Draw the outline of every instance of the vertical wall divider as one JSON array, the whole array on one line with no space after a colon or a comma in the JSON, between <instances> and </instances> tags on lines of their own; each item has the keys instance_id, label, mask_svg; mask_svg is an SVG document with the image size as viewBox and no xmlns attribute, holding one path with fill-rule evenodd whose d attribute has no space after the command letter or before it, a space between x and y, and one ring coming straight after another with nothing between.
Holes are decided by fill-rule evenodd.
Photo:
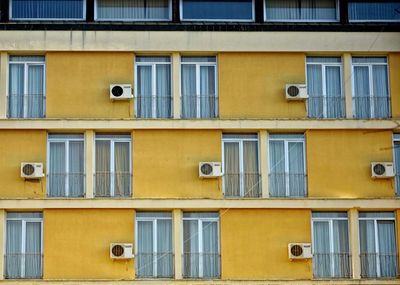
<instances>
[{"instance_id":1,"label":"vertical wall divider","mask_svg":"<svg viewBox=\"0 0 400 285\"><path fill-rule=\"evenodd\" d=\"M269 191L268 186L269 182L268 171L268 131L266 130L261 130L259 133L259 142L260 156L259 154L260 164L261 184L262 198L269 198Z\"/></svg>"},{"instance_id":2,"label":"vertical wall divider","mask_svg":"<svg viewBox=\"0 0 400 285\"><path fill-rule=\"evenodd\" d=\"M173 111L173 118L176 119L180 119L181 117L181 107L180 86L180 78L181 74L180 59L180 54L178 53L173 53L172 56L172 83Z\"/></svg>"},{"instance_id":3,"label":"vertical wall divider","mask_svg":"<svg viewBox=\"0 0 400 285\"><path fill-rule=\"evenodd\" d=\"M91 199L89 198L94 198L94 178L95 164L94 160L95 142L95 134L93 130L86 130L85 133L85 175L86 173L85 197Z\"/></svg>"},{"instance_id":4,"label":"vertical wall divider","mask_svg":"<svg viewBox=\"0 0 400 285\"><path fill-rule=\"evenodd\" d=\"M7 85L8 87L7 81L8 75L7 77L8 69L8 56L7 52L1 52L0 55L0 118L7 118Z\"/></svg>"},{"instance_id":5,"label":"vertical wall divider","mask_svg":"<svg viewBox=\"0 0 400 285\"><path fill-rule=\"evenodd\" d=\"M343 85L345 100L346 113L346 117L347 119L351 119L353 118L352 89L352 75L353 77L352 70L352 58L350 53L346 53L344 54L343 55Z\"/></svg>"},{"instance_id":6,"label":"vertical wall divider","mask_svg":"<svg viewBox=\"0 0 400 285\"><path fill-rule=\"evenodd\" d=\"M182 216L183 218L182 210L178 209L174 209L173 212L173 233L174 255L174 271L175 279L183 279L183 261L182 257L183 231L183 227Z\"/></svg>"},{"instance_id":7,"label":"vertical wall divider","mask_svg":"<svg viewBox=\"0 0 400 285\"><path fill-rule=\"evenodd\" d=\"M359 232L359 227L358 210L355 208L353 208L348 211L349 225L350 247L351 260L352 276L353 279L361 279L361 268L360 255Z\"/></svg>"}]
</instances>

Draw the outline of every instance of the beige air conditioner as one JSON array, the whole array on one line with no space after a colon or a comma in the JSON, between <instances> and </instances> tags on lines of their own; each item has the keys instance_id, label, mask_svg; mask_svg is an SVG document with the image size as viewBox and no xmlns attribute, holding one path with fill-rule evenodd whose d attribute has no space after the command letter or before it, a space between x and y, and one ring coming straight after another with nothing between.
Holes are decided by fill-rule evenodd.
<instances>
[{"instance_id":1,"label":"beige air conditioner","mask_svg":"<svg viewBox=\"0 0 400 285\"><path fill-rule=\"evenodd\" d=\"M222 176L222 167L221 162L199 162L199 177L202 178L216 178Z\"/></svg>"},{"instance_id":2,"label":"beige air conditioner","mask_svg":"<svg viewBox=\"0 0 400 285\"><path fill-rule=\"evenodd\" d=\"M110 99L113 100L128 100L133 98L132 90L132 86L129 84L111 84L110 87Z\"/></svg>"},{"instance_id":3,"label":"beige air conditioner","mask_svg":"<svg viewBox=\"0 0 400 285\"><path fill-rule=\"evenodd\" d=\"M43 163L31 162L22 162L20 172L21 178L28 179L39 179L43 177L44 177L43 168Z\"/></svg>"},{"instance_id":4,"label":"beige air conditioner","mask_svg":"<svg viewBox=\"0 0 400 285\"><path fill-rule=\"evenodd\" d=\"M375 178L379 178L383 179L387 178L391 178L395 176L394 166L392 162L372 162L371 165L371 177L375 179Z\"/></svg>"},{"instance_id":5,"label":"beige air conditioner","mask_svg":"<svg viewBox=\"0 0 400 285\"><path fill-rule=\"evenodd\" d=\"M294 259L308 259L312 258L311 244L309 243L289 243L288 247L288 251L289 259L293 260Z\"/></svg>"},{"instance_id":6,"label":"beige air conditioner","mask_svg":"<svg viewBox=\"0 0 400 285\"><path fill-rule=\"evenodd\" d=\"M289 100L304 100L308 98L307 90L307 86L304 84L286 84L285 91L286 89L286 99Z\"/></svg>"},{"instance_id":7,"label":"beige air conditioner","mask_svg":"<svg viewBox=\"0 0 400 285\"><path fill-rule=\"evenodd\" d=\"M133 245L129 243L111 243L110 246L110 258L113 259L130 259L134 258L133 251Z\"/></svg>"}]
</instances>

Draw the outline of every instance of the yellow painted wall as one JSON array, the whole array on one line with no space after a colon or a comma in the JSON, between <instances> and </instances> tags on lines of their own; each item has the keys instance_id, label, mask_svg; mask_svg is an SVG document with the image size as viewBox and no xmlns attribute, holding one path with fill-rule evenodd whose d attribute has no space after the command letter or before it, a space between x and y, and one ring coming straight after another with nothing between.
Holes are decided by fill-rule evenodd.
<instances>
[{"instance_id":1,"label":"yellow painted wall","mask_svg":"<svg viewBox=\"0 0 400 285\"><path fill-rule=\"evenodd\" d=\"M198 163L202 161L221 161L221 131L197 130L136 130L133 136L134 151L133 176L134 197L143 198L169 198L173 197L180 198L218 198L222 197L221 183L220 179L200 179L198 176Z\"/></svg>"},{"instance_id":2,"label":"yellow painted wall","mask_svg":"<svg viewBox=\"0 0 400 285\"><path fill-rule=\"evenodd\" d=\"M44 210L44 264L43 268L44 272L44 279L134 279L134 264L132 260L114 261L109 257L109 247L111 242L117 242L134 243L134 210L104 209L83 209L65 210L53 209L55 210Z\"/></svg>"},{"instance_id":3,"label":"yellow painted wall","mask_svg":"<svg viewBox=\"0 0 400 285\"><path fill-rule=\"evenodd\" d=\"M311 242L311 212L307 210L272 210L264 209L256 210L237 209L221 210L221 257L222 279L246 279L250 280L265 279L312 279L312 265L311 260L301 261L290 261L288 258L288 243L295 242Z\"/></svg>"},{"instance_id":4,"label":"yellow painted wall","mask_svg":"<svg viewBox=\"0 0 400 285\"><path fill-rule=\"evenodd\" d=\"M364 131L339 130L323 131L313 130L306 133L307 164L308 178L308 189L309 197L334 197L347 198L390 197L394 196L395 192L393 179L371 179L371 170L370 163L376 161L393 161L392 150L392 132L388 131L362 130Z\"/></svg>"},{"instance_id":5,"label":"yellow painted wall","mask_svg":"<svg viewBox=\"0 0 400 285\"><path fill-rule=\"evenodd\" d=\"M45 131L19 130L2 130L0 133L0 179L2 182L0 189L0 198L13 197L22 197L26 198L41 197L45 196L46 192L46 181L45 177L40 180L25 180L20 177L20 168L21 162L40 162L44 163L44 169L46 166L46 144L47 136Z\"/></svg>"},{"instance_id":6,"label":"yellow painted wall","mask_svg":"<svg viewBox=\"0 0 400 285\"><path fill-rule=\"evenodd\" d=\"M63 117L76 118L126 118L133 117L133 100L123 101L111 101L109 98L109 85L113 83L128 83L133 84L134 60L133 53L121 52L48 52L46 56L46 116L50 118L59 118Z\"/></svg>"},{"instance_id":7,"label":"yellow painted wall","mask_svg":"<svg viewBox=\"0 0 400 285\"><path fill-rule=\"evenodd\" d=\"M390 90L392 110L392 115L395 119L400 117L400 79L399 81L400 75L400 53L390 53L388 57L389 67L389 74Z\"/></svg>"},{"instance_id":8,"label":"yellow painted wall","mask_svg":"<svg viewBox=\"0 0 400 285\"><path fill-rule=\"evenodd\" d=\"M285 98L285 84L290 83L305 83L305 55L301 53L219 53L218 58L219 80L219 95L220 117L223 118L302 118L306 117L306 109L304 101L292 101L288 102Z\"/></svg>"}]
</instances>

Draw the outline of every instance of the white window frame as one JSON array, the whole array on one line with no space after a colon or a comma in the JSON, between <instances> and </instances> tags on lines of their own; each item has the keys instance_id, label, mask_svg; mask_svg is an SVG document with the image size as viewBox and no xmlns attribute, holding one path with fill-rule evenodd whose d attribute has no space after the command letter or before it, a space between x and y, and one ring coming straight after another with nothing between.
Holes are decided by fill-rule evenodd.
<instances>
[{"instance_id":1,"label":"white window frame","mask_svg":"<svg viewBox=\"0 0 400 285\"><path fill-rule=\"evenodd\" d=\"M49 166L46 172L48 178L50 174L50 162L51 164L50 156L50 143L64 143L65 151L65 167L66 171L65 182L65 196L60 197L69 197L70 188L69 185L69 166L70 162L69 155L69 142L83 142L84 146L83 151L83 167L84 171L82 174L84 178L83 189L83 198L85 196L86 190L85 179L86 181L86 172L85 174L86 166L86 159L85 161L86 154L85 139L82 133L82 138L78 138L68 137L68 133L65 138L53 138L49 137L54 134L47 134L47 161ZM55 197L50 195L50 183L47 183L47 196L50 197Z\"/></svg>"},{"instance_id":2,"label":"white window frame","mask_svg":"<svg viewBox=\"0 0 400 285\"><path fill-rule=\"evenodd\" d=\"M235 18L229 19L193 19L189 18L187 19L183 17L183 1L185 0L179 0L180 10L180 20L184 22L188 22L192 21L192 22L196 21L203 22L254 22L255 20L255 0L252 0L252 18L250 19L233 19Z\"/></svg>"},{"instance_id":3,"label":"white window frame","mask_svg":"<svg viewBox=\"0 0 400 285\"><path fill-rule=\"evenodd\" d=\"M94 178L96 174L96 162L97 164L96 155L96 141L110 141L110 197L115 197L115 143L129 143L129 164L130 186L130 197L132 194L132 140L131 135L128 139L126 134L119 138L117 134L106 136L108 135L97 134L95 137L94 165L93 172L94 170ZM96 198L96 181L94 184L94 193Z\"/></svg>"},{"instance_id":4,"label":"white window frame","mask_svg":"<svg viewBox=\"0 0 400 285\"><path fill-rule=\"evenodd\" d=\"M289 146L288 148L289 142L293 142L297 143L301 142L303 145L303 156L304 166L305 186L305 190L304 197L308 197L308 190L307 167L307 162L306 145L305 134L294 134L299 136L303 136L302 138L298 137L289 137L293 134L282 134L282 136L288 135L288 137L276 138L270 136L276 134L270 134L268 141L268 156L269 160L268 163L269 169L268 173L270 175L275 174L271 172L271 160L270 162L271 157L269 143L271 141L282 141L284 142L285 176L285 184L286 188L285 195L287 197L293 197L290 195L289 170Z\"/></svg>"},{"instance_id":5,"label":"white window frame","mask_svg":"<svg viewBox=\"0 0 400 285\"><path fill-rule=\"evenodd\" d=\"M152 118L157 120L157 96L156 92L157 88L157 78L156 65L169 65L171 74L171 94L168 95L171 97L169 102L171 109L171 115L167 118L171 118L173 114L173 96L172 91L173 93L172 70L172 65L171 56L164 56L169 58L169 62L156 61L146 62L139 62L135 60L135 67L134 78L135 86L134 90L135 104L135 115L138 119L138 82L137 78L138 72L138 66L151 66L152 72L152 92L151 96L152 108ZM138 55L137 57L145 57L147 56L142 56Z\"/></svg>"},{"instance_id":6,"label":"white window frame","mask_svg":"<svg viewBox=\"0 0 400 285\"><path fill-rule=\"evenodd\" d=\"M388 117L386 118L391 118L391 103L390 84L390 80L389 67L388 58L385 56L381 57L386 59L386 62L354 63L353 59L358 57L356 56L352 56L352 64L351 68L352 76L352 88L353 110L353 118L357 118L356 111L356 105L354 100L356 100L355 93L355 80L354 71L355 67L368 67L369 92L370 92L369 96L371 104L370 105L370 115L371 119L376 118L373 101L376 96L374 95L373 70L373 66L377 65L382 66L386 65L387 75L388 102Z\"/></svg>"},{"instance_id":7,"label":"white window frame","mask_svg":"<svg viewBox=\"0 0 400 285\"><path fill-rule=\"evenodd\" d=\"M204 265L203 257L205 256L201 255L204 253L203 248L203 223L206 222L216 222L217 224L217 228L218 250L218 254L219 256L221 251L220 246L220 217L218 212L218 217L184 217L183 216L182 221L193 221L193 220L197 221L198 229L198 234L196 235L191 235L191 239L192 238L198 237L198 241L199 265L199 274L198 278L203 278L204 276ZM182 251L185 255L184 248L185 239L184 235L184 231L182 229L182 235L183 239L182 246ZM218 257L218 262L219 270L220 272L221 262L220 257L219 259ZM188 279L195 278L197 277L187 277L184 279Z\"/></svg>"},{"instance_id":8,"label":"white window frame","mask_svg":"<svg viewBox=\"0 0 400 285\"><path fill-rule=\"evenodd\" d=\"M10 20L15 21L27 21L25 20L33 21L85 21L86 19L86 0L82 0L83 9L82 12L83 17L81 18L13 18L12 15L12 1L14 0L9 0L9 16ZM33 1L35 0L30 0Z\"/></svg>"},{"instance_id":9,"label":"white window frame","mask_svg":"<svg viewBox=\"0 0 400 285\"><path fill-rule=\"evenodd\" d=\"M138 19L132 18L127 19L125 18L98 18L98 0L94 0L94 20L99 22L103 21L112 22L110 21L127 22L139 22L137 21L144 22L156 22L154 21L161 22L165 22L172 21L172 0L168 0L168 6L169 12L168 19L152 18L153 19L141 18L136 18Z\"/></svg>"},{"instance_id":10,"label":"white window frame","mask_svg":"<svg viewBox=\"0 0 400 285\"><path fill-rule=\"evenodd\" d=\"M263 8L264 22L294 22L292 23L298 22L302 23L313 22L318 23L316 22L326 23L339 22L340 20L340 4L339 0L336 0L336 19L334 20L303 20L297 19L299 20L280 19L273 19L271 20L267 18L266 14L266 9L267 7L265 2L269 0L263 0Z\"/></svg>"},{"instance_id":11,"label":"white window frame","mask_svg":"<svg viewBox=\"0 0 400 285\"><path fill-rule=\"evenodd\" d=\"M312 217L311 229L312 235L312 249L313 253L315 253L315 249L314 248L315 245L314 240L315 240L314 233L314 222L327 222L329 226L329 252L331 255L330 259L331 267L330 265L331 275L325 277L334 277L332 273L334 273L336 268L335 267L334 257L333 254L335 253L333 239L334 241L334 237L333 233L334 231L333 226L333 222L336 221L347 221L347 241L349 249L349 258L350 256L350 247L351 249L350 239L349 232L350 234L349 227L349 221L347 213L346 212L347 217ZM349 272L351 275L351 265L349 268L350 272ZM345 277L341 277L339 278L343 278Z\"/></svg>"},{"instance_id":12,"label":"white window frame","mask_svg":"<svg viewBox=\"0 0 400 285\"><path fill-rule=\"evenodd\" d=\"M385 23L395 23L400 22L400 20L394 20L376 19L366 19L352 20L350 17L350 13L348 13L348 21L351 23L363 23L368 22ZM357 1L348 1L348 5L350 6L350 2L359 2Z\"/></svg>"},{"instance_id":13,"label":"white window frame","mask_svg":"<svg viewBox=\"0 0 400 285\"><path fill-rule=\"evenodd\" d=\"M151 222L152 224L153 236L152 235L153 255L153 273L152 277L154 278L158 278L157 271L158 251L157 234L158 228L157 230L158 221L161 220L167 220L171 221L171 229L173 229L172 212L170 217L164 217L161 215L157 217L138 217L136 216L135 226L137 230L135 232L135 252L138 253L138 231L139 227L138 226L139 222ZM150 277L136 276L139 278L152 278ZM173 254L174 249L172 244L172 250L171 254ZM173 238L173 233L171 232L172 237L170 238ZM135 262L137 267L138 262ZM155 213L157 212L153 212L151 213ZM173 276L174 272L172 272ZM173 263L172 266L173 268ZM137 270L136 273L137 275Z\"/></svg>"},{"instance_id":14,"label":"white window frame","mask_svg":"<svg viewBox=\"0 0 400 285\"><path fill-rule=\"evenodd\" d=\"M308 65L319 65L321 66L322 78L322 92L321 96L323 97L323 118L328 118L327 115L327 106L326 77L326 67L339 67L340 69L340 95L343 101L344 99L345 101L343 90L343 67L342 60L340 63L316 62L307 62L307 56L306 58L306 77L307 87L308 85L308 74L307 69ZM309 112L309 108L307 103L307 108L308 114ZM344 107L344 114L345 112L345 105ZM345 115L345 113L343 117L344 119ZM329 58L329 56L326 57ZM308 115L309 118L309 114Z\"/></svg>"},{"instance_id":15,"label":"white window frame","mask_svg":"<svg viewBox=\"0 0 400 285\"><path fill-rule=\"evenodd\" d=\"M241 134L237 134L237 138L225 138L222 135L222 169L224 172L225 166L225 143L239 143L239 168L240 190L239 188L240 196L238 197L245 197L244 182L244 177L242 176L244 173L244 152L243 145L245 141L257 142L257 155L258 173L261 177L260 161L260 149L259 138L258 133L256 138L245 137L241 137ZM222 180L223 186L223 194L225 197L225 179ZM259 180L259 188L261 191L261 178Z\"/></svg>"},{"instance_id":16,"label":"white window frame","mask_svg":"<svg viewBox=\"0 0 400 285\"><path fill-rule=\"evenodd\" d=\"M26 243L26 223L40 223L41 229L41 248L40 252L41 256L40 261L41 259L41 267L42 271L41 273L41 277L42 279L43 271L43 216L40 218L24 218L20 217L16 218L11 218L6 215L6 229L7 227L7 222L10 221L21 221L22 226L21 233L21 278L17 278L20 279L24 279L25 277L25 265ZM7 231L5 228L5 237L7 237Z\"/></svg>"},{"instance_id":17,"label":"white window frame","mask_svg":"<svg viewBox=\"0 0 400 285\"><path fill-rule=\"evenodd\" d=\"M400 189L397 189L397 185L399 184L400 186L400 181L397 181L398 179L400 180L400 169L396 169L396 150L395 152L396 147L396 143L398 143L398 147L400 148L400 134L395 133L393 134L392 135L392 140L393 156L393 160L395 168L395 194L396 196L400 196ZM400 160L400 157L399 158Z\"/></svg>"},{"instance_id":18,"label":"white window frame","mask_svg":"<svg viewBox=\"0 0 400 285\"><path fill-rule=\"evenodd\" d=\"M215 91L215 97L214 99L216 103L215 106L215 116L209 117L211 119L219 117L219 107L218 84L218 73L217 60L218 62L217 56L211 56L215 58L215 62L201 62L197 61L191 62L187 61L183 62L182 57L191 57L189 56L181 56L181 63L180 89L181 95L180 93L181 101L184 96L182 92L182 82L183 74L182 69L183 71L182 65L196 65L196 94L188 96L196 96L196 116L194 119L209 119L209 118L201 118L201 102L200 79L200 67L210 67L210 66L214 67L215 85L214 89ZM182 104L181 110L183 115L184 104ZM193 118L184 118L187 119L191 119Z\"/></svg>"},{"instance_id":19,"label":"white window frame","mask_svg":"<svg viewBox=\"0 0 400 285\"><path fill-rule=\"evenodd\" d=\"M44 55L44 61L33 61L29 60L23 61L12 61L11 58L12 54L9 58L9 66L8 70L9 74L9 78L11 78L11 65L24 65L24 78L23 111L23 118L37 118L35 117L28 117L27 95L29 97L28 86L28 66L43 66L43 93L42 97L43 103L43 117L38 118L46 118L46 58ZM7 115L10 119L10 96L14 96L10 92L10 86L8 86L7 91ZM31 56L36 56L34 55L20 55L28 57ZM11 118L16 118L15 116Z\"/></svg>"},{"instance_id":20,"label":"white window frame","mask_svg":"<svg viewBox=\"0 0 400 285\"><path fill-rule=\"evenodd\" d=\"M359 217L359 221L373 221L374 223L374 237L375 245L374 243L375 250L374 254L376 254L376 275L378 278L381 277L380 264L379 240L378 227L378 221L394 221L395 233L396 249L397 247L396 226L396 220L395 215L393 212L389 212L393 214L393 217ZM359 245L361 249L361 238L359 241L360 245Z\"/></svg>"}]
</instances>

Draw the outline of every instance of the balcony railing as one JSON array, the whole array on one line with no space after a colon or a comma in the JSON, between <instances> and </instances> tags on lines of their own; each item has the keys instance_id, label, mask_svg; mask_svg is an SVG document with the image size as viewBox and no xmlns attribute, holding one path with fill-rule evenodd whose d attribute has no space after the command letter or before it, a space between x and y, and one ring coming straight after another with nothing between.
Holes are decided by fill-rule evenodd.
<instances>
[{"instance_id":1,"label":"balcony railing","mask_svg":"<svg viewBox=\"0 0 400 285\"><path fill-rule=\"evenodd\" d=\"M354 117L359 119L378 118L384 119L390 117L390 97L386 96L376 96L370 97L370 95L361 95L357 96L353 96L353 104L355 112Z\"/></svg>"},{"instance_id":2,"label":"balcony railing","mask_svg":"<svg viewBox=\"0 0 400 285\"><path fill-rule=\"evenodd\" d=\"M306 188L307 190L307 175L304 173L269 173L269 185L270 189L269 191L271 197L305 197L307 193Z\"/></svg>"},{"instance_id":3,"label":"balcony railing","mask_svg":"<svg viewBox=\"0 0 400 285\"><path fill-rule=\"evenodd\" d=\"M367 253L360 253L361 265L361 277L372 278L382 277L385 278L395 277L399 275L398 263L398 257L396 253L389 254Z\"/></svg>"},{"instance_id":4,"label":"balcony railing","mask_svg":"<svg viewBox=\"0 0 400 285\"><path fill-rule=\"evenodd\" d=\"M345 100L344 96L338 96L310 96L308 100L308 114L310 118L345 118Z\"/></svg>"},{"instance_id":5,"label":"balcony railing","mask_svg":"<svg viewBox=\"0 0 400 285\"><path fill-rule=\"evenodd\" d=\"M218 97L214 94L208 94L206 95L182 95L182 118L199 118L203 119L210 118L218 118Z\"/></svg>"},{"instance_id":6,"label":"balcony railing","mask_svg":"<svg viewBox=\"0 0 400 285\"><path fill-rule=\"evenodd\" d=\"M135 255L136 265L136 276L139 278L172 278L174 275L174 253L170 252L146 253L140 252Z\"/></svg>"},{"instance_id":7,"label":"balcony railing","mask_svg":"<svg viewBox=\"0 0 400 285\"><path fill-rule=\"evenodd\" d=\"M167 96L155 95L141 95L136 97L136 116L139 118L172 118L172 96L168 95Z\"/></svg>"},{"instance_id":8,"label":"balcony railing","mask_svg":"<svg viewBox=\"0 0 400 285\"><path fill-rule=\"evenodd\" d=\"M313 270L315 278L351 278L351 257L349 253L313 253Z\"/></svg>"},{"instance_id":9,"label":"balcony railing","mask_svg":"<svg viewBox=\"0 0 400 285\"><path fill-rule=\"evenodd\" d=\"M203 278L207 279L214 278L220 278L220 253L198 253L188 252L183 254L183 278Z\"/></svg>"},{"instance_id":10,"label":"balcony railing","mask_svg":"<svg viewBox=\"0 0 400 285\"><path fill-rule=\"evenodd\" d=\"M27 253L23 254L17 253L11 254L5 254L5 278L10 279L37 279L42 278L42 259L43 257L41 253Z\"/></svg>"},{"instance_id":11,"label":"balcony railing","mask_svg":"<svg viewBox=\"0 0 400 285\"><path fill-rule=\"evenodd\" d=\"M225 198L226 197L261 197L261 175L258 173L226 173L223 177Z\"/></svg>"},{"instance_id":12,"label":"balcony railing","mask_svg":"<svg viewBox=\"0 0 400 285\"><path fill-rule=\"evenodd\" d=\"M94 174L95 180L95 197L131 197L131 182L132 174L129 172L97 172Z\"/></svg>"},{"instance_id":13,"label":"balcony railing","mask_svg":"<svg viewBox=\"0 0 400 285\"><path fill-rule=\"evenodd\" d=\"M46 97L42 94L10 94L8 97L8 118L44 118L45 103Z\"/></svg>"},{"instance_id":14,"label":"balcony railing","mask_svg":"<svg viewBox=\"0 0 400 285\"><path fill-rule=\"evenodd\" d=\"M48 183L48 197L83 197L85 194L85 173L50 173L47 175Z\"/></svg>"}]
</instances>

